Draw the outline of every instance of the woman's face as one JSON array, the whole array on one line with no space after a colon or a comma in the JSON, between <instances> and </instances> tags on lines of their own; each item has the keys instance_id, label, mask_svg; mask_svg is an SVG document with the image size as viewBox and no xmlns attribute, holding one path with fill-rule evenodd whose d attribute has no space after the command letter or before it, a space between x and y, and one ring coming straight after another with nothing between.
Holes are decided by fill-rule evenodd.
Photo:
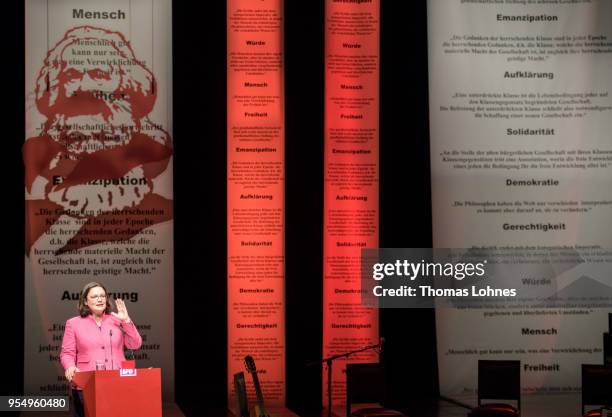
<instances>
[{"instance_id":1,"label":"woman's face","mask_svg":"<svg viewBox=\"0 0 612 417\"><path fill-rule=\"evenodd\" d=\"M90 289L87 295L86 304L89 308L92 314L99 316L103 314L106 308L106 294L103 288L98 286Z\"/></svg>"}]
</instances>

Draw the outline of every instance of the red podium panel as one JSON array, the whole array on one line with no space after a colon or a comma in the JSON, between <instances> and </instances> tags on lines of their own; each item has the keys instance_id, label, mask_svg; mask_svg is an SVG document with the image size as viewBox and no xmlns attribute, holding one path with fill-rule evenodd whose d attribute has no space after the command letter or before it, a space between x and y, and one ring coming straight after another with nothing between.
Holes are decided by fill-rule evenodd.
<instances>
[{"instance_id":1,"label":"red podium panel","mask_svg":"<svg viewBox=\"0 0 612 417\"><path fill-rule=\"evenodd\" d=\"M83 389L85 413L86 417L162 417L161 386L161 371L158 367L151 369L127 369L103 371L95 371L79 372L74 374L73 381L77 386Z\"/></svg>"}]
</instances>

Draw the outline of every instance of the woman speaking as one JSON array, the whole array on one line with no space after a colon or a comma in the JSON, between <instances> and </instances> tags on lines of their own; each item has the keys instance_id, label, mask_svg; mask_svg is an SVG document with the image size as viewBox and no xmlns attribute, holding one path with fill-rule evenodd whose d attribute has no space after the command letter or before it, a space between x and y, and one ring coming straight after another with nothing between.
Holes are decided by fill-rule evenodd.
<instances>
[{"instance_id":1,"label":"woman speaking","mask_svg":"<svg viewBox=\"0 0 612 417\"><path fill-rule=\"evenodd\" d=\"M130 349L138 349L142 343L142 339L128 314L124 301L120 299L116 300L117 313L111 311L111 305L104 286L96 282L91 282L84 287L81 293L78 306L79 315L67 320L63 337L60 358L67 379L71 381L75 372L105 369L119 369L125 359L124 352L124 346ZM74 415L78 417L84 417L82 391L73 387L72 394Z\"/></svg>"}]
</instances>

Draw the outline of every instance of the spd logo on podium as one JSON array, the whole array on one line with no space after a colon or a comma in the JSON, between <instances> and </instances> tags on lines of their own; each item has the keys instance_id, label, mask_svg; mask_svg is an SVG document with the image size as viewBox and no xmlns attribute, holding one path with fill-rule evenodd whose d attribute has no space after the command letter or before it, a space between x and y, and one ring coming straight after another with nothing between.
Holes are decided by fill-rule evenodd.
<instances>
[{"instance_id":1,"label":"spd logo on podium","mask_svg":"<svg viewBox=\"0 0 612 417\"><path fill-rule=\"evenodd\" d=\"M123 368L121 368L120 371L119 375L122 377L131 376L137 376L137 369Z\"/></svg>"}]
</instances>

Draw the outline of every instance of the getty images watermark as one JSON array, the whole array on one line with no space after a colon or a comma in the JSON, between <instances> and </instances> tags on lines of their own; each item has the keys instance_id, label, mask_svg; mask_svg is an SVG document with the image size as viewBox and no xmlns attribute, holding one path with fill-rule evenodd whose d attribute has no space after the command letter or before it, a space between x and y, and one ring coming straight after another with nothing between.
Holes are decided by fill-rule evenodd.
<instances>
[{"instance_id":1,"label":"getty images watermark","mask_svg":"<svg viewBox=\"0 0 612 417\"><path fill-rule=\"evenodd\" d=\"M571 308L612 308L612 288L608 284L612 266L612 251L600 248L579 248L567 246L542 247L431 249L363 249L361 256L361 290L362 304L367 307L394 308L415 308L448 307L468 309Z\"/></svg>"}]
</instances>

